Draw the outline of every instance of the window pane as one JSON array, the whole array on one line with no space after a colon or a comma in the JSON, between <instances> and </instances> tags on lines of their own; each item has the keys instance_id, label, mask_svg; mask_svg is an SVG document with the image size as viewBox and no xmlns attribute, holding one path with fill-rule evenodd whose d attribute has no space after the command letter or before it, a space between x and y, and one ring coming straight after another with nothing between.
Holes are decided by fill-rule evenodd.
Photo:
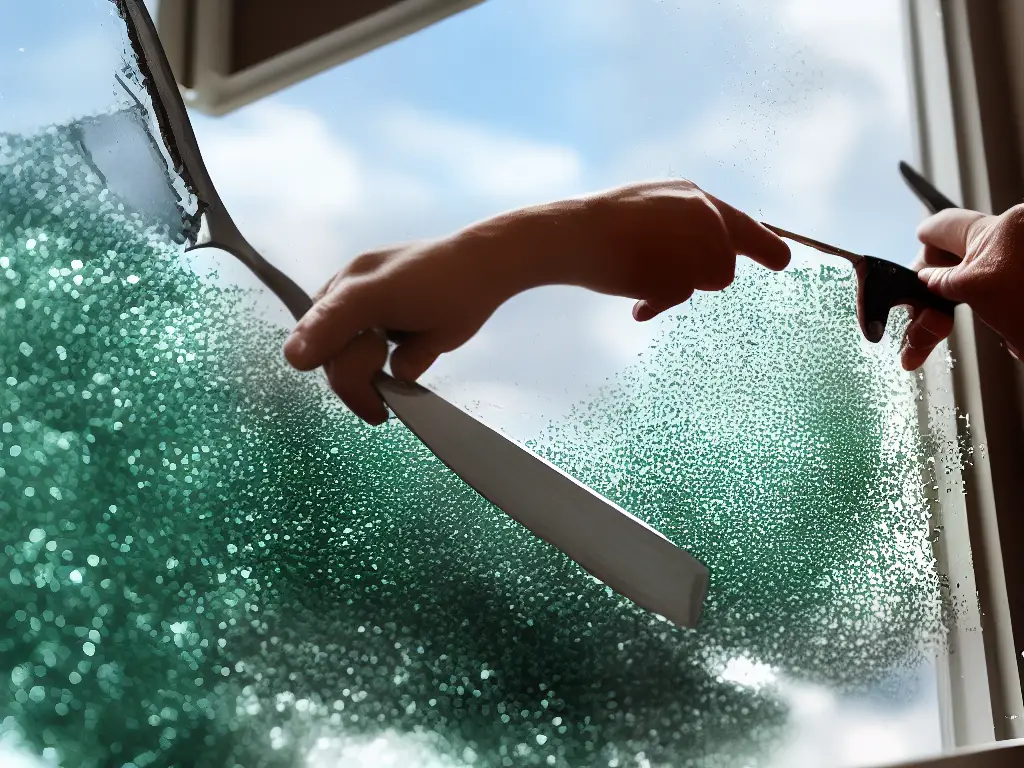
<instances>
[{"instance_id":1,"label":"window pane","mask_svg":"<svg viewBox=\"0 0 1024 768\"><path fill-rule=\"evenodd\" d=\"M530 765L859 766L940 751L935 654L943 639L940 580L933 563L915 378L898 370L896 326L877 348L861 340L853 312L854 276L838 262L796 249L796 265L780 276L742 264L736 285L641 326L631 322L628 302L553 287L512 300L465 349L444 359L424 380L657 527L712 567L713 589L698 630L677 630L618 597L465 488L397 422L369 430L341 408L317 376L289 372L278 353L285 331L279 306L226 258L183 258L177 242L194 203L167 176L128 90L134 74L109 2L76 3L75 17L52 1L0 5L4 13L0 126L0 478L2 669L11 681L0 697L5 750L70 765ZM684 175L772 223L901 262L912 258L917 208L895 171L912 150L900 23L895 4L752 0L676 5L634 0L492 1L222 120L195 119L207 160L234 216L261 251L312 290L358 251L411 238L435 236L504 208L652 176Z\"/></svg>"}]
</instances>

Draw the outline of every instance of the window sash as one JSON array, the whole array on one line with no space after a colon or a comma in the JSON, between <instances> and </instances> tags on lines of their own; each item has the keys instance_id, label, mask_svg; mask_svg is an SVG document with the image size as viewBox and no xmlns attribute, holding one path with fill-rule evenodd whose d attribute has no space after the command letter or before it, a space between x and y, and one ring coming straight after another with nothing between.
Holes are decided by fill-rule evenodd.
<instances>
[{"instance_id":1,"label":"window sash","mask_svg":"<svg viewBox=\"0 0 1024 768\"><path fill-rule=\"evenodd\" d=\"M300 42L317 22L314 14L320 13L326 30L344 19L331 4L305 0L298 9L289 6L287 12L312 16L301 23L293 20L283 33L296 47L281 46L259 49L242 41L239 58L235 56L231 36L236 32L257 32L270 22L262 16L247 26L234 18L235 0L161 0L157 21L161 38L189 106L205 114L222 115L409 35L478 4L482 0L360 0L364 10L380 5L380 10L320 36ZM234 64L246 65L239 70Z\"/></svg>"},{"instance_id":2,"label":"window sash","mask_svg":"<svg viewBox=\"0 0 1024 768\"><path fill-rule=\"evenodd\" d=\"M957 457L939 456L935 467L938 489L934 523L945 528L935 547L938 566L948 577L959 615L951 628L948 649L940 660L943 737L947 747L962 747L1024 737L1024 710L1018 666L1020 649L1014 644L1013 621L1024 622L1024 610L1010 610L1024 600L1024 583L1013 584L1007 573L1018 570L1010 561L1015 529L1021 525L1011 467L1024 467L1016 399L1005 396L1015 388L1015 367L991 330L975 319L967 307L960 307L949 347L956 364L952 370L935 354L925 367L922 404L922 430L934 429L940 441L969 437L975 448L970 465L961 471ZM967 0L904 0L914 97L919 165L937 186L977 210L1002 210L1010 204L1012 182L991 168L1004 169L1019 155L1019 137L1000 124L1008 117L1010 97L1005 60L996 55L1001 30L1005 28L999 3L971 3ZM969 436L954 408L969 415ZM948 765L990 765L972 760ZM1020 753L1008 759L1019 765Z\"/></svg>"}]
</instances>

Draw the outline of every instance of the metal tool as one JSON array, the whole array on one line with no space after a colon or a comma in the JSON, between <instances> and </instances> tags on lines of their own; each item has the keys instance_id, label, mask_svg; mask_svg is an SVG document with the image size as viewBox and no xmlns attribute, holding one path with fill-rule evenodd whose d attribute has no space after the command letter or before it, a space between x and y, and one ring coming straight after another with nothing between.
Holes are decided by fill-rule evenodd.
<instances>
[{"instance_id":1,"label":"metal tool","mask_svg":"<svg viewBox=\"0 0 1024 768\"><path fill-rule=\"evenodd\" d=\"M697 625L708 590L708 567L632 515L601 497L564 473L418 384L400 382L380 371L373 384L388 406L446 466L484 497L542 539L558 548L599 580L642 607L687 628ZM313 302L293 280L268 262L247 242L229 215L206 168L180 92L152 20L142 0L113 0L125 21L164 142L177 171L200 202L193 231L185 233L189 250L216 246L237 258L280 298L296 319L301 318Z\"/></svg>"},{"instance_id":2,"label":"metal tool","mask_svg":"<svg viewBox=\"0 0 1024 768\"><path fill-rule=\"evenodd\" d=\"M871 256L856 253L762 222L764 226L779 236L829 254L845 258L853 264L858 280L857 315L862 332L868 341L876 344L883 338L890 310L896 306L907 305L915 309L934 309L952 317L957 303L941 297L929 290L913 270L890 261ZM906 163L901 162L900 170L910 186L933 213L942 209L956 206Z\"/></svg>"},{"instance_id":3,"label":"metal tool","mask_svg":"<svg viewBox=\"0 0 1024 768\"><path fill-rule=\"evenodd\" d=\"M930 212L934 214L942 210L959 207L952 200L941 193L922 175L906 162L901 161L899 167L901 174L908 185Z\"/></svg>"}]
</instances>

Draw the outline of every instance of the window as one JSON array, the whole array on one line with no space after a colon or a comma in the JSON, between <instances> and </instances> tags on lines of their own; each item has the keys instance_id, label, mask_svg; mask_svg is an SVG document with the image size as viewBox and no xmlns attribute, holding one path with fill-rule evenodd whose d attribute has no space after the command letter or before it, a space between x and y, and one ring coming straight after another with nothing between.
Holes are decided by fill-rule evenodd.
<instances>
[{"instance_id":1,"label":"window","mask_svg":"<svg viewBox=\"0 0 1024 768\"><path fill-rule=\"evenodd\" d=\"M623 302L553 287L512 300L466 348L440 362L426 383L543 454L708 561L715 580L702 627L678 631L617 597L466 489L397 423L375 431L354 423L315 377L290 373L279 358L284 313L230 259L180 256L175 208L122 79L134 75L109 3L81 3L71 12L48 0L9 10L0 69L0 144L0 524L3 528L0 660L11 684L0 696L5 759L67 764L350 765L868 766L927 756L982 739L999 711L972 708L998 679L990 650L979 640L967 510L949 507L961 462L949 373L937 359L928 386L898 370L893 332L877 348L861 341L853 315L853 276L838 263L796 248L794 268L780 276L744 267L735 286L640 327ZM760 218L862 251L909 262L918 207L896 174L897 160L914 158L916 104L902 62L935 38L911 39L895 4L736 0L682 6L629 0L493 0L222 119L194 117L204 155L234 217L259 249L311 290L362 249L439 234L508 207L652 176L685 175Z\"/></svg>"}]
</instances>

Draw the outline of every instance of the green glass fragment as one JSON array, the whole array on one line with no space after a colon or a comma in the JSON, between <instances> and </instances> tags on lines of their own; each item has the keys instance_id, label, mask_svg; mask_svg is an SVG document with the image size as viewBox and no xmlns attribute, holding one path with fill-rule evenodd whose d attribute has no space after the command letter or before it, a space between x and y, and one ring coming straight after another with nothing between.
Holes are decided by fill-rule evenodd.
<instances>
[{"instance_id":1,"label":"green glass fragment","mask_svg":"<svg viewBox=\"0 0 1024 768\"><path fill-rule=\"evenodd\" d=\"M536 438L534 448L700 556L713 570L713 588L702 627L681 631L624 601L473 494L396 422L378 430L363 427L334 400L318 377L290 372L278 352L285 331L261 322L248 295L191 273L162 222L122 208L85 162L71 128L0 138L0 593L1 718L6 735L36 754L50 748L67 766L293 766L319 757L329 764L506 765L761 765L786 735L788 710L777 681L794 679L863 692L916 669L940 635L938 584L930 554L913 379L901 373L890 350L869 349L860 341L852 313L852 275L829 268L766 276L749 271L725 294L703 296L674 320L641 361L609 382L602 394Z\"/></svg>"}]
</instances>

